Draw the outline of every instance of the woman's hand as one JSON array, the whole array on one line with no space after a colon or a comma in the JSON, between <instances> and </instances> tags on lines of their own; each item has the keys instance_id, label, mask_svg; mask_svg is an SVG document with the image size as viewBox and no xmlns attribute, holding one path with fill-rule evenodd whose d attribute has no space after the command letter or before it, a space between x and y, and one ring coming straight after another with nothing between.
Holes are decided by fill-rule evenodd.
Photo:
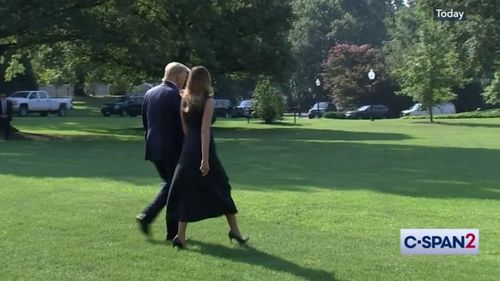
<instances>
[{"instance_id":1,"label":"woman's hand","mask_svg":"<svg viewBox=\"0 0 500 281\"><path fill-rule=\"evenodd\" d=\"M206 176L209 172L210 168L208 162L203 160L201 162L200 171L202 174L202 176Z\"/></svg>"}]
</instances>

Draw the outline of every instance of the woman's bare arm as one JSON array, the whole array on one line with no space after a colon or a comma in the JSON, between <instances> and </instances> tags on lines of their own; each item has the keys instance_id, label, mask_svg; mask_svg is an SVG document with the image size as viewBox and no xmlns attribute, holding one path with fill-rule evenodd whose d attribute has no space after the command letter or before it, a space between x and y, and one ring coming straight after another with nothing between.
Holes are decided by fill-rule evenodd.
<instances>
[{"instance_id":1,"label":"woman's bare arm","mask_svg":"<svg viewBox=\"0 0 500 281\"><path fill-rule=\"evenodd\" d=\"M182 127L184 135L188 134L187 133L187 126L185 122L184 115L184 102L185 102L183 98L181 99L180 108L180 115Z\"/></svg>"},{"instance_id":2,"label":"woman's bare arm","mask_svg":"<svg viewBox=\"0 0 500 281\"><path fill-rule=\"evenodd\" d=\"M212 118L214 107L214 102L212 98L208 98L205 104L205 106L202 119L201 136L202 163L201 164L202 168L204 166L209 168L209 154L210 134L210 130L212 122ZM206 172L202 171L204 174L208 173L208 169Z\"/></svg>"}]
</instances>

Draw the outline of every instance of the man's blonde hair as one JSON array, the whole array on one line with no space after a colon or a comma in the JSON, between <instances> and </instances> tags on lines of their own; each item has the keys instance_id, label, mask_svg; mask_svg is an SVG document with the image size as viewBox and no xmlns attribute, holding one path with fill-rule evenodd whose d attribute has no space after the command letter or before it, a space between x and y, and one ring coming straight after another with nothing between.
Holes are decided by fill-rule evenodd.
<instances>
[{"instance_id":1,"label":"man's blonde hair","mask_svg":"<svg viewBox=\"0 0 500 281\"><path fill-rule=\"evenodd\" d=\"M172 62L168 64L167 64L165 68L164 76L162 80L163 81L171 81L178 75L185 73L189 73L190 69L186 66L183 64L176 62Z\"/></svg>"}]
</instances>

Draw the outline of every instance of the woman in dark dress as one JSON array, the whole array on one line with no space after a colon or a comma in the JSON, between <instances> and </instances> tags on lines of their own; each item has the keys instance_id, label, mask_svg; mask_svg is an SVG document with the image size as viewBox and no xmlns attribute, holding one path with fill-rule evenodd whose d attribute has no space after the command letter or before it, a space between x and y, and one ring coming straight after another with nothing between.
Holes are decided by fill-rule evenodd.
<instances>
[{"instance_id":1,"label":"woman in dark dress","mask_svg":"<svg viewBox=\"0 0 500 281\"><path fill-rule=\"evenodd\" d=\"M211 133L211 128L214 108L214 104L210 73L204 66L193 67L189 75L181 104L181 118L185 136L182 152L174 174L167 203L167 212L179 221L178 232L172 243L180 249L185 247L185 235L187 223L225 215L230 228L228 236L230 240L234 239L240 243L246 243L249 239L242 236L236 220L237 209L231 196L231 187L224 169L217 155L213 137Z\"/></svg>"}]
</instances>

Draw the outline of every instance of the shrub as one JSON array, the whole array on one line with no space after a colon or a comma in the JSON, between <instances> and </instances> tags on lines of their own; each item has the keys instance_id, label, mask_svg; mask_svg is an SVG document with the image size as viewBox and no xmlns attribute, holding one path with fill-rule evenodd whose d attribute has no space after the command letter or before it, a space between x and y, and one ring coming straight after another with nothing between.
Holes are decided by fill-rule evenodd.
<instances>
[{"instance_id":1,"label":"shrub","mask_svg":"<svg viewBox=\"0 0 500 281\"><path fill-rule=\"evenodd\" d=\"M435 118L438 119L455 119L476 118L499 118L500 116L500 109L491 109L493 110L479 111L463 112L461 113L445 115L436 115ZM409 119L424 119L429 117L427 116L408 116L402 118Z\"/></svg>"},{"instance_id":2,"label":"shrub","mask_svg":"<svg viewBox=\"0 0 500 281\"><path fill-rule=\"evenodd\" d=\"M254 113L258 116L267 124L271 123L275 120L281 117L284 112L284 103L279 89L271 85L269 78L261 78L257 84L253 96L254 102L252 105Z\"/></svg>"}]
</instances>

